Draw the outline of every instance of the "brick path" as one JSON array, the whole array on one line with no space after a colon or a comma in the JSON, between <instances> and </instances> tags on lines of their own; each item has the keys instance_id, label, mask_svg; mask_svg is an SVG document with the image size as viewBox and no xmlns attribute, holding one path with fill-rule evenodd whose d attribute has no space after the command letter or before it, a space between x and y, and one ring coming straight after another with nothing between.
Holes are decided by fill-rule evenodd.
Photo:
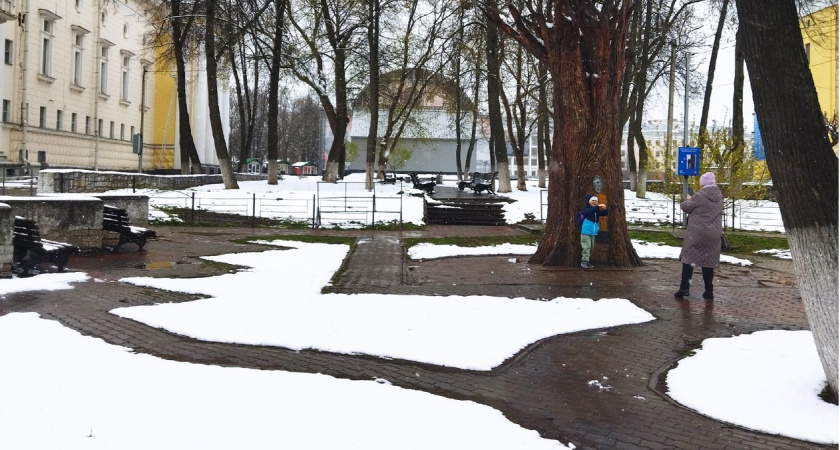
<instances>
[{"instance_id":1,"label":"brick path","mask_svg":"<svg viewBox=\"0 0 840 450\"><path fill-rule=\"evenodd\" d=\"M11 294L0 300L0 314L32 310L88 335L168 359L231 366L325 374L348 379L386 378L394 385L489 405L503 412L508 419L549 438L584 448L658 448L711 449L738 448L775 449L836 448L750 431L704 417L673 403L664 394L660 376L671 364L708 337L722 337L768 329L807 329L807 323L789 262L756 257L754 267L724 265L717 271L716 299L712 305L699 299L699 287L687 301L675 301L672 295L679 277L679 263L673 260L646 260L644 267L634 269L599 267L592 271L534 266L508 256L459 257L425 261L405 260L402 238L432 236L516 235L524 232L510 227L429 226L426 231L396 232L283 230L215 228L155 227L162 239L148 243L146 252L137 253L132 245L119 254L73 257L68 268L86 272L97 281L76 284L73 290ZM557 336L535 343L491 372L475 372L404 361L312 351L297 352L274 348L203 342L172 334L106 313L115 307L192 300L194 296L117 283L120 278L130 276L188 277L216 275L225 269L214 263L202 262L197 256L264 250L264 246L232 242L244 236L283 234L340 234L359 237L359 244L330 291L439 295L488 295L535 298L574 297L626 297L658 318L654 322ZM603 391L587 384L595 378L612 387ZM698 272L695 283L702 283Z\"/></svg>"}]
</instances>

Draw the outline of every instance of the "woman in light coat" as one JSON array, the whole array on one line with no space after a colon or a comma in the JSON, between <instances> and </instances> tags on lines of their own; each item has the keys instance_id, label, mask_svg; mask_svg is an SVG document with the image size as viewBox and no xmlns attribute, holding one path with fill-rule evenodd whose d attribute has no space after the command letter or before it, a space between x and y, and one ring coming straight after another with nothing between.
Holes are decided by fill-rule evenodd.
<instances>
[{"instance_id":1,"label":"woman in light coat","mask_svg":"<svg viewBox=\"0 0 840 450\"><path fill-rule=\"evenodd\" d=\"M703 298L709 300L714 299L713 288L714 267L718 265L720 261L722 226L723 196L720 189L717 185L714 173L708 172L699 177L701 188L694 196L687 196L686 200L680 204L682 210L688 214L687 229L679 259L683 263L680 289L673 295L678 298L683 298L689 295L689 289L692 275L695 266L701 266L705 287Z\"/></svg>"}]
</instances>

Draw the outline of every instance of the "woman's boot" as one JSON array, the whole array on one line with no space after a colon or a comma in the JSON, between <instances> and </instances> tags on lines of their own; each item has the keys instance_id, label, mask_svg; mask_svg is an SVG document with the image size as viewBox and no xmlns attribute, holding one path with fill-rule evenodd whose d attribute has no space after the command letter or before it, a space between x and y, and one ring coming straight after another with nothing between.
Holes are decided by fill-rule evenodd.
<instances>
[{"instance_id":1,"label":"woman's boot","mask_svg":"<svg viewBox=\"0 0 840 450\"><path fill-rule=\"evenodd\" d=\"M702 296L705 299L710 300L714 299L713 290L713 283L714 269L712 268L703 267L702 270L703 279L704 279L705 290Z\"/></svg>"},{"instance_id":2,"label":"woman's boot","mask_svg":"<svg viewBox=\"0 0 840 450\"><path fill-rule=\"evenodd\" d=\"M693 271L693 267L689 264L683 263L682 271L681 276L681 281L679 290L674 294L674 297L679 298L683 298L689 296L689 291L690 283Z\"/></svg>"}]
</instances>

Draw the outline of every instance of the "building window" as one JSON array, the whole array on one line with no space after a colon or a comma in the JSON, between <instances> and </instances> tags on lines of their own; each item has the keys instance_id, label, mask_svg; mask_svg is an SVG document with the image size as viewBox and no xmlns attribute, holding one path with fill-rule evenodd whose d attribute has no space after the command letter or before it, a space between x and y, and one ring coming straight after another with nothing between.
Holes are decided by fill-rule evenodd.
<instances>
[{"instance_id":1,"label":"building window","mask_svg":"<svg viewBox=\"0 0 840 450\"><path fill-rule=\"evenodd\" d=\"M42 44L40 58L40 73L45 76L50 77L52 73L53 45L55 37L54 33L55 29L55 22L61 19L61 17L46 9L38 9L42 25L41 36Z\"/></svg>"},{"instance_id":2,"label":"building window","mask_svg":"<svg viewBox=\"0 0 840 450\"><path fill-rule=\"evenodd\" d=\"M133 137L135 133L135 128L136 127L132 126L130 128L129 140L133 139Z\"/></svg>"},{"instance_id":3,"label":"building window","mask_svg":"<svg viewBox=\"0 0 840 450\"><path fill-rule=\"evenodd\" d=\"M62 110L57 110L56 117L56 130L62 130L62 126L63 112Z\"/></svg>"},{"instance_id":4,"label":"building window","mask_svg":"<svg viewBox=\"0 0 840 450\"><path fill-rule=\"evenodd\" d=\"M121 99L127 101L128 101L129 87L129 70L130 56L123 53L122 58L122 68L121 91Z\"/></svg>"},{"instance_id":5,"label":"building window","mask_svg":"<svg viewBox=\"0 0 840 450\"><path fill-rule=\"evenodd\" d=\"M40 107L39 112L39 127L44 128L46 127L46 123L47 109L46 107Z\"/></svg>"},{"instance_id":6,"label":"building window","mask_svg":"<svg viewBox=\"0 0 840 450\"><path fill-rule=\"evenodd\" d=\"M41 72L43 75L50 76L52 67L52 52L54 21L43 17L42 42L41 65Z\"/></svg>"},{"instance_id":7,"label":"building window","mask_svg":"<svg viewBox=\"0 0 840 450\"><path fill-rule=\"evenodd\" d=\"M115 129L115 125L114 121L110 121L109 136L110 139L114 139L115 133L114 135Z\"/></svg>"},{"instance_id":8,"label":"building window","mask_svg":"<svg viewBox=\"0 0 840 450\"><path fill-rule=\"evenodd\" d=\"M85 135L89 135L90 133L90 127L91 123L90 116L85 116Z\"/></svg>"},{"instance_id":9,"label":"building window","mask_svg":"<svg viewBox=\"0 0 840 450\"><path fill-rule=\"evenodd\" d=\"M108 66L110 43L105 41L100 44L99 71L99 92L106 95L108 91Z\"/></svg>"},{"instance_id":10,"label":"building window","mask_svg":"<svg viewBox=\"0 0 840 450\"><path fill-rule=\"evenodd\" d=\"M77 113L71 113L71 132L76 133L77 131Z\"/></svg>"},{"instance_id":11,"label":"building window","mask_svg":"<svg viewBox=\"0 0 840 450\"><path fill-rule=\"evenodd\" d=\"M120 126L120 140L125 140L125 126L126 125L122 124Z\"/></svg>"},{"instance_id":12,"label":"building window","mask_svg":"<svg viewBox=\"0 0 840 450\"><path fill-rule=\"evenodd\" d=\"M102 136L103 120L104 119L98 119L97 127L95 135Z\"/></svg>"},{"instance_id":13,"label":"building window","mask_svg":"<svg viewBox=\"0 0 840 450\"><path fill-rule=\"evenodd\" d=\"M805 46L806 61L807 61L810 66L810 43L806 43Z\"/></svg>"},{"instance_id":14,"label":"building window","mask_svg":"<svg viewBox=\"0 0 840 450\"><path fill-rule=\"evenodd\" d=\"M74 25L73 28L74 33L73 58L73 85L82 86L83 74L85 34L89 32L83 28Z\"/></svg>"},{"instance_id":15,"label":"building window","mask_svg":"<svg viewBox=\"0 0 840 450\"><path fill-rule=\"evenodd\" d=\"M11 65L12 64L13 54L13 44L11 40L6 39L5 42L5 47L4 60L7 65Z\"/></svg>"},{"instance_id":16,"label":"building window","mask_svg":"<svg viewBox=\"0 0 840 450\"><path fill-rule=\"evenodd\" d=\"M3 105L2 114L2 121L7 123L10 122L10 115L11 105L10 100L4 99L2 105Z\"/></svg>"}]
</instances>

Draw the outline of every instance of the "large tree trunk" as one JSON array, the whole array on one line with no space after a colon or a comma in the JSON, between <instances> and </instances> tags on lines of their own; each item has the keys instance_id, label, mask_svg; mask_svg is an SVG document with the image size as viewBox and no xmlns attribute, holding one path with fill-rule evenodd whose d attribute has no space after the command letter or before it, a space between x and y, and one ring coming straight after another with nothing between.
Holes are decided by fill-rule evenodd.
<instances>
[{"instance_id":1,"label":"large tree trunk","mask_svg":"<svg viewBox=\"0 0 840 450\"><path fill-rule=\"evenodd\" d=\"M234 80L237 100L236 105L238 111L239 121L239 159L236 170L241 173L245 168L245 163L250 156L250 140L253 135L253 123L251 111L250 93L247 88L244 92L242 88L243 80L247 87L247 71L249 68L245 65L241 65L242 71L242 80L240 79L239 70L236 63L237 56L231 47L229 54L232 63L231 70Z\"/></svg>"},{"instance_id":2,"label":"large tree trunk","mask_svg":"<svg viewBox=\"0 0 840 450\"><path fill-rule=\"evenodd\" d=\"M373 190L374 168L378 136L380 85L379 39L380 31L380 3L376 1L368 1L368 21L369 69L368 102L368 108L370 120L368 134L366 142L365 165L365 185L367 190Z\"/></svg>"},{"instance_id":3,"label":"large tree trunk","mask_svg":"<svg viewBox=\"0 0 840 450\"><path fill-rule=\"evenodd\" d=\"M462 147L463 143L462 132L463 131L462 124L464 114L463 109L462 95L463 89L461 68L461 64L463 57L464 22L464 10L459 8L458 15L459 27L457 35L456 47L456 55L454 59L454 74L455 78L454 83L455 90L454 95L455 135L455 153L457 180L461 181L465 179L465 175L462 160Z\"/></svg>"},{"instance_id":4,"label":"large tree trunk","mask_svg":"<svg viewBox=\"0 0 840 450\"><path fill-rule=\"evenodd\" d=\"M226 189L238 189L238 185L233 172L224 134L219 107L219 102L217 72L217 63L215 57L215 35L214 31L215 19L215 2L208 2L206 6L206 28L205 35L206 73L208 88L208 102L209 116L216 153L218 159L223 180Z\"/></svg>"},{"instance_id":5,"label":"large tree trunk","mask_svg":"<svg viewBox=\"0 0 840 450\"><path fill-rule=\"evenodd\" d=\"M617 131L621 137L626 124L627 126L627 162L629 181L629 190L635 192L637 189L637 165L632 128L630 122L636 115L636 109L639 103L638 96L644 97L644 93L639 91L639 87L637 83L638 74L645 59L642 55L642 50L639 43L642 35L643 21L643 9L645 2L640 0L634 3L628 31L628 48L634 49L638 56L631 57L626 65L622 80L622 88L621 99L622 113L618 124ZM648 74L641 74L645 79Z\"/></svg>"},{"instance_id":6,"label":"large tree trunk","mask_svg":"<svg viewBox=\"0 0 840 450\"><path fill-rule=\"evenodd\" d=\"M201 165L191 130L189 111L186 90L186 80L185 59L183 51L183 46L186 39L186 30L182 30L181 5L180 0L173 0L171 4L173 17L172 23L173 33L173 47L175 58L178 105L179 146L180 150L181 174L199 173Z\"/></svg>"},{"instance_id":7,"label":"large tree trunk","mask_svg":"<svg viewBox=\"0 0 840 450\"><path fill-rule=\"evenodd\" d=\"M284 0L274 0L275 10L274 37L272 52L273 57L271 62L269 76L269 93L267 141L268 179L266 184L273 185L278 185L277 167L278 149L280 144L279 133L278 109L279 97L279 87L283 30L283 16L286 6Z\"/></svg>"},{"instance_id":8,"label":"large tree trunk","mask_svg":"<svg viewBox=\"0 0 840 450\"><path fill-rule=\"evenodd\" d=\"M621 81L625 66L625 46L631 0L603 4L596 18L591 11L575 11L573 6L567 5L566 20L554 26L546 35L544 60L552 77L554 97L554 125L553 147L549 169L548 210L545 232L530 262L551 265L577 266L580 262L580 238L575 213L584 207L585 193L591 192L591 179L599 174L603 181L603 194L607 196L610 210L608 225L610 240L605 252L593 252L593 262L620 265L642 265L630 241L626 223L619 139L616 131L620 114Z\"/></svg>"},{"instance_id":9,"label":"large tree trunk","mask_svg":"<svg viewBox=\"0 0 840 450\"><path fill-rule=\"evenodd\" d=\"M744 134L743 105L744 77L744 64L745 58L742 41L743 39L742 34L739 30L736 34L735 59L733 97L732 139L733 151L741 153L745 145Z\"/></svg>"},{"instance_id":10,"label":"large tree trunk","mask_svg":"<svg viewBox=\"0 0 840 450\"><path fill-rule=\"evenodd\" d=\"M636 114L641 111L641 108L634 113L634 117L630 120L629 135L639 147L639 159L638 170L635 177L635 190L637 198L646 198L646 186L647 178L648 156L649 150L642 131L642 118Z\"/></svg>"},{"instance_id":11,"label":"large tree trunk","mask_svg":"<svg viewBox=\"0 0 840 450\"><path fill-rule=\"evenodd\" d=\"M467 150L464 169L466 173L470 172L472 167L472 158L476 145L479 114L478 107L478 100L480 92L480 85L481 73L476 65L473 71L474 75L473 92L473 98L471 114L471 126L470 139Z\"/></svg>"},{"instance_id":12,"label":"large tree trunk","mask_svg":"<svg viewBox=\"0 0 840 450\"><path fill-rule=\"evenodd\" d=\"M334 137L330 149L327 160L326 169L321 180L328 182L335 182L343 177L344 165L345 141L349 119L348 113L346 89L345 56L342 51L336 49L336 68L335 72L336 94L336 106L333 114L328 114L328 120Z\"/></svg>"},{"instance_id":13,"label":"large tree trunk","mask_svg":"<svg viewBox=\"0 0 840 450\"><path fill-rule=\"evenodd\" d=\"M635 90L639 93L635 98L637 103L634 108L630 126L634 137L639 147L639 155L637 176L635 182L636 198L646 198L646 189L648 165L648 154L649 150L643 134L642 127L646 97L643 93L647 90L648 72L650 67L651 41L651 32L653 16L653 6L652 1L647 1L645 10L644 29L642 33L642 54L636 75Z\"/></svg>"},{"instance_id":14,"label":"large tree trunk","mask_svg":"<svg viewBox=\"0 0 840 450\"><path fill-rule=\"evenodd\" d=\"M500 77L501 49L498 29L493 24L488 23L486 34L486 38L488 101L488 110L492 145L490 149L492 162L494 157L496 162L493 166L498 173L498 185L496 192L504 193L511 192L510 175L504 135L504 128L500 103L501 83Z\"/></svg>"},{"instance_id":15,"label":"large tree trunk","mask_svg":"<svg viewBox=\"0 0 840 450\"><path fill-rule=\"evenodd\" d=\"M548 81L548 74L545 65L540 62L538 66L539 79L538 102L537 152L538 162L538 188L546 188L546 154L545 149L548 144L546 141L548 137L549 121L547 88L546 85Z\"/></svg>"},{"instance_id":16,"label":"large tree trunk","mask_svg":"<svg viewBox=\"0 0 840 450\"><path fill-rule=\"evenodd\" d=\"M737 9L756 112L761 128L767 162L774 184L778 188L779 203L807 316L829 385L836 398L838 379L838 159L832 151L803 47L794 0L736 0Z\"/></svg>"}]
</instances>

